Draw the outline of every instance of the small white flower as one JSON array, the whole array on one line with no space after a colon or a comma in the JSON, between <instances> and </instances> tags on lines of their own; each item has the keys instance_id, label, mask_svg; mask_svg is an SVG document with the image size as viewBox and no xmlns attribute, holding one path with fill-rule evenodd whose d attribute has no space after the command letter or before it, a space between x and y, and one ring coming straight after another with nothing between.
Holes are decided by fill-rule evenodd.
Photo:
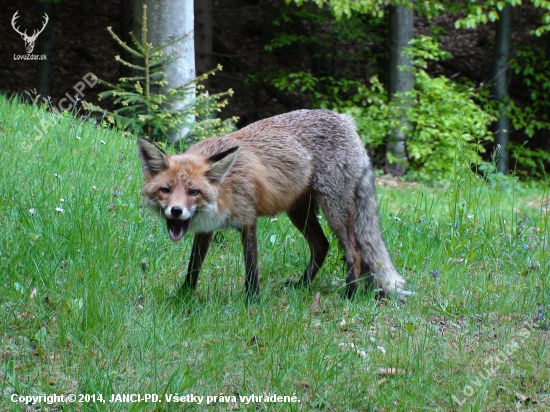
<instances>
[{"instance_id":1,"label":"small white flower","mask_svg":"<svg viewBox=\"0 0 550 412\"><path fill-rule=\"evenodd\" d=\"M65 203L65 199L63 198L61 198L60 201L61 203Z\"/></svg>"},{"instance_id":2,"label":"small white flower","mask_svg":"<svg viewBox=\"0 0 550 412\"><path fill-rule=\"evenodd\" d=\"M383 354L386 354L386 351L384 347L382 346L377 346L377 349L381 351Z\"/></svg>"},{"instance_id":3,"label":"small white flower","mask_svg":"<svg viewBox=\"0 0 550 412\"><path fill-rule=\"evenodd\" d=\"M60 208L61 207L57 207L55 208L56 212L60 213L64 213L64 209Z\"/></svg>"},{"instance_id":4,"label":"small white flower","mask_svg":"<svg viewBox=\"0 0 550 412\"><path fill-rule=\"evenodd\" d=\"M58 178L61 176L59 174L55 173L54 172L54 177Z\"/></svg>"},{"instance_id":5,"label":"small white flower","mask_svg":"<svg viewBox=\"0 0 550 412\"><path fill-rule=\"evenodd\" d=\"M106 142L102 140L101 140L100 139L101 144L104 144L105 146Z\"/></svg>"},{"instance_id":6,"label":"small white flower","mask_svg":"<svg viewBox=\"0 0 550 412\"><path fill-rule=\"evenodd\" d=\"M35 212L35 208L32 208L28 210L29 214L33 215Z\"/></svg>"},{"instance_id":7,"label":"small white flower","mask_svg":"<svg viewBox=\"0 0 550 412\"><path fill-rule=\"evenodd\" d=\"M77 140L81 140L81 137L77 136L76 137Z\"/></svg>"}]
</instances>

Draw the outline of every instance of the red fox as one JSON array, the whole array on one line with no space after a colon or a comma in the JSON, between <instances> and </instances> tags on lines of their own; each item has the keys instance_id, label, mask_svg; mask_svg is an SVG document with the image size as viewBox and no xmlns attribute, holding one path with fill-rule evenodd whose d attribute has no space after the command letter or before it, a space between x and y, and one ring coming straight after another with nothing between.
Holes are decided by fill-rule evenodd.
<instances>
[{"instance_id":1,"label":"red fox","mask_svg":"<svg viewBox=\"0 0 550 412\"><path fill-rule=\"evenodd\" d=\"M412 293L405 289L406 282L395 269L381 234L378 216L373 167L350 117L325 110L300 110L262 120L222 137L210 138L194 144L183 154L169 155L146 138L138 138L138 154L146 181L143 190L146 205L162 213L171 240L178 241L188 232L194 233L194 240L187 274L183 289L194 289L215 230L233 228L241 232L246 272L245 285L247 300L257 298L260 290L256 231L257 217L286 212L292 222L304 235L309 245L312 258L297 285L309 285L323 265L329 245L317 218L318 206L343 247L347 264L346 295L350 298L357 289L359 279L364 276L369 283L374 283L384 296L394 292L401 299Z\"/></svg>"}]
</instances>

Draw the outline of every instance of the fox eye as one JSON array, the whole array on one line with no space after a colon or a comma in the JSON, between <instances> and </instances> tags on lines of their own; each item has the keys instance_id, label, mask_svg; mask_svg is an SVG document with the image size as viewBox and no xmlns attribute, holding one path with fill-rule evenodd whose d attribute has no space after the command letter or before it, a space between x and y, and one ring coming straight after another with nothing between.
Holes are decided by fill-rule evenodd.
<instances>
[{"instance_id":1,"label":"fox eye","mask_svg":"<svg viewBox=\"0 0 550 412\"><path fill-rule=\"evenodd\" d=\"M164 194L169 194L171 193L171 189L167 187L162 187L161 189L160 187L160 192Z\"/></svg>"},{"instance_id":2,"label":"fox eye","mask_svg":"<svg viewBox=\"0 0 550 412\"><path fill-rule=\"evenodd\" d=\"M198 196L200 193L200 191L195 189L191 189L190 191L189 189L189 195L192 196Z\"/></svg>"}]
</instances>

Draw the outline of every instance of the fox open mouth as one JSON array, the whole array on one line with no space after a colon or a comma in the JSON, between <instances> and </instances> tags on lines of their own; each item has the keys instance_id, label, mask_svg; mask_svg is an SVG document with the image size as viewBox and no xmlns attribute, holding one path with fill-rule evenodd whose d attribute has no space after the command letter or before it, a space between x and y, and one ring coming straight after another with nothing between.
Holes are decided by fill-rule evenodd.
<instances>
[{"instance_id":1,"label":"fox open mouth","mask_svg":"<svg viewBox=\"0 0 550 412\"><path fill-rule=\"evenodd\" d=\"M177 219L171 219L167 218L166 221L169 234L171 240L175 242L180 241L183 237L187 231L189 227L190 219L183 220Z\"/></svg>"}]
</instances>

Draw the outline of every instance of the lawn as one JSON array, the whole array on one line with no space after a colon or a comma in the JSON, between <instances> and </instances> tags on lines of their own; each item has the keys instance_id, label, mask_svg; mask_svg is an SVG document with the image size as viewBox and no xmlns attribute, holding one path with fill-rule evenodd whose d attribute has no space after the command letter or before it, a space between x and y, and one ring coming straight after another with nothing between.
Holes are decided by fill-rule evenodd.
<instances>
[{"instance_id":1,"label":"lawn","mask_svg":"<svg viewBox=\"0 0 550 412\"><path fill-rule=\"evenodd\" d=\"M159 217L140 208L141 167L137 158L135 140L96 124L0 97L0 355L0 410L25 411L24 396L77 394L74 403L40 401L26 410L148 410L391 411L545 411L550 409L550 271L548 186L520 184L516 179L493 175L481 180L459 168L448 185L432 187L382 180L378 187L383 233L395 263L416 294L407 301L375 300L372 294L361 293L351 301L341 298L346 267L335 238L324 224L331 246L325 265L309 289L286 288L285 279L299 276L310 258L307 244L285 216L262 219L258 229L262 295L259 305L244 305L244 271L240 238L236 232L218 233L204 265L196 292L182 301L175 295L185 276L192 238L172 244ZM138 394L125 403L122 394Z\"/></svg>"}]
</instances>

